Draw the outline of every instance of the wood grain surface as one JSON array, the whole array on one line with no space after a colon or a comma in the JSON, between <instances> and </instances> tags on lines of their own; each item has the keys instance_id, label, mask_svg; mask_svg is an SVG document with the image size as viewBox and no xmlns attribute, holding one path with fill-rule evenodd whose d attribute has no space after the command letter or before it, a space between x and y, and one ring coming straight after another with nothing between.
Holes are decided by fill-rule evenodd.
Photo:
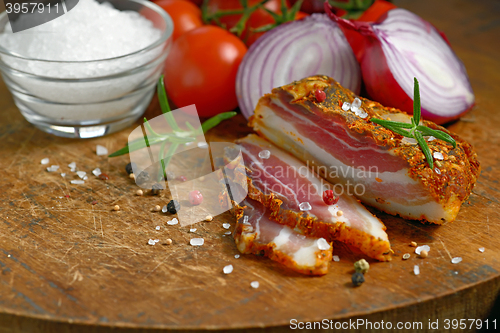
<instances>
[{"instance_id":1,"label":"wood grain surface","mask_svg":"<svg viewBox=\"0 0 500 333\"><path fill-rule=\"evenodd\" d=\"M168 200L168 192L159 197L134 195L137 186L125 174L126 156L112 159L95 155L97 143L113 151L125 145L130 129L103 138L88 140L62 139L37 130L22 118L3 82L0 88L0 332L106 332L110 327L119 328L116 332L138 332L153 328L175 330L233 330L286 331L291 318L300 321L366 319L373 321L420 321L426 330L429 320L486 318L500 290L500 229L499 203L500 93L500 45L500 2L492 0L476 2L462 0L430 1L399 0L396 4L413 11L446 32L455 51L466 65L477 100L477 106L462 119L448 126L475 146L482 166L482 173L470 198L463 206L455 222L442 226L424 225L375 212L386 224L394 253L393 262L381 263L369 260L371 266L363 286L353 289L350 280L353 262L364 257L356 251L336 243L333 253L340 256L340 262L331 262L329 273L323 277L306 277L283 269L268 259L251 255L233 258L238 252L231 237L224 234L223 222L235 223L229 213L220 214L211 222L199 222L195 233L190 233L189 228L165 224L172 217L150 211L157 204L164 205ZM208 133L208 141L228 141L251 133L243 117L239 115ZM72 161L89 174L96 166L111 177L107 182L91 176L85 185L72 185L68 182L74 177L67 166ZM417 258L408 244L412 241L432 247L428 259ZM50 165L56 164L69 175L64 179L59 173L48 173L40 162L43 157L50 157ZM145 115L150 119L160 113L156 98ZM189 239L202 236L206 243L200 247L189 246ZM230 263L235 267L232 274L224 275L221 268ZM151 237L161 240L155 247L146 244ZM461 264L451 264L451 257L463 257ZM413 275L413 265L420 265L421 275ZM260 281L259 289L250 288L250 281ZM167 238L174 240L172 245L160 245ZM122 207L120 212L111 211L115 203ZM403 253L412 253L410 260L402 260Z\"/></svg>"}]
</instances>

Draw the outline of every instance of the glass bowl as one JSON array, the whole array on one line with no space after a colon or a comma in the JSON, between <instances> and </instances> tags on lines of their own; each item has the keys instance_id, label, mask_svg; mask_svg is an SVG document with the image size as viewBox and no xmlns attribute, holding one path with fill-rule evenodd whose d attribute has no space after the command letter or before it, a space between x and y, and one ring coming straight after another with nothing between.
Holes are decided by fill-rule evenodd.
<instances>
[{"instance_id":1,"label":"glass bowl","mask_svg":"<svg viewBox=\"0 0 500 333\"><path fill-rule=\"evenodd\" d=\"M135 11L152 22L155 28L161 31L161 38L144 49L122 56L94 61L49 61L23 57L0 47L0 71L4 80L14 99L16 105L27 121L42 130L59 136L77 138L89 138L102 136L122 129L131 125L142 115L149 104L154 93L156 84L163 70L164 62L172 42L173 23L169 15L161 8L150 1L142 0L106 0L119 10ZM4 30L9 18L4 11L0 16L0 34Z\"/></svg>"}]
</instances>

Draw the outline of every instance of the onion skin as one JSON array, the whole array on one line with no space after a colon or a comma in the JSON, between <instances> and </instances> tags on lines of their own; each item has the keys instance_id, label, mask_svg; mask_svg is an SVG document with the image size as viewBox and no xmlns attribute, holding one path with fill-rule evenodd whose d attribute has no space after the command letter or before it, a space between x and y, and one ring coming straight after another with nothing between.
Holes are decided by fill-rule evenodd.
<instances>
[{"instance_id":1,"label":"onion skin","mask_svg":"<svg viewBox=\"0 0 500 333\"><path fill-rule=\"evenodd\" d=\"M362 73L363 80L367 92L370 97L375 100L386 106L397 108L411 114L413 113L413 98L406 93L395 78L387 62L387 59L382 48L382 43L371 26L383 23L387 17L388 11L380 17L377 22L362 22L345 20L335 15L330 9L329 5L325 2L325 10L328 16L342 27L343 30L350 30L355 34L347 34L348 40L355 51L356 56L360 64ZM428 110L423 105L421 109L422 117L438 124L443 124L457 119L470 110L475 104L471 104L456 112L451 115L444 115ZM429 23L424 21L428 25L429 29L434 29L449 46L449 43L445 35ZM463 73L468 83L468 78L464 68ZM454 56L459 63L463 65L453 52ZM359 36L363 37L361 42ZM351 37L356 35L356 39ZM359 51L362 47L363 51Z\"/></svg>"}]
</instances>

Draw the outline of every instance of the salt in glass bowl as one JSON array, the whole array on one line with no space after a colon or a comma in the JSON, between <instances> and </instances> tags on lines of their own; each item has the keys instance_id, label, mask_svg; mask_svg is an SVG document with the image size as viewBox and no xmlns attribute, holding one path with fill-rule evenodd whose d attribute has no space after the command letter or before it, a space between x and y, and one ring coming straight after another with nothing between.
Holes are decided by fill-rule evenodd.
<instances>
[{"instance_id":1,"label":"salt in glass bowl","mask_svg":"<svg viewBox=\"0 0 500 333\"><path fill-rule=\"evenodd\" d=\"M169 15L161 8L150 1L142 0L106 0L119 10L135 11L152 22L154 27L161 31L161 38L147 47L132 53L117 57L100 60L86 61L50 61L23 57L0 47L0 71L4 80L14 99L16 105L28 122L42 130L59 136L77 138L86 138L99 137L128 127L142 115L152 99L157 81L163 71L164 63L172 42L173 23ZM4 11L0 16L0 34L9 20ZM95 70L96 76L88 76L89 68ZM57 75L47 75L51 69L56 69ZM61 78L60 72L68 73L67 77ZM130 64L135 64L131 69Z\"/></svg>"}]
</instances>

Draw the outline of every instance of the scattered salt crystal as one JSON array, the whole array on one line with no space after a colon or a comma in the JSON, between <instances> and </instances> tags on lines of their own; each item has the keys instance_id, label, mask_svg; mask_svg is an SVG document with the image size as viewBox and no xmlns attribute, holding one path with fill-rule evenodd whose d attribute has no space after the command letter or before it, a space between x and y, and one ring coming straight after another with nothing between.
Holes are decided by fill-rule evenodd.
<instances>
[{"instance_id":1,"label":"scattered salt crystal","mask_svg":"<svg viewBox=\"0 0 500 333\"><path fill-rule=\"evenodd\" d=\"M419 275L420 274L420 270L418 265L415 265L414 268L414 273L415 275Z\"/></svg>"},{"instance_id":2,"label":"scattered salt crystal","mask_svg":"<svg viewBox=\"0 0 500 333\"><path fill-rule=\"evenodd\" d=\"M160 230L161 227L160 226L156 226L155 228L156 230Z\"/></svg>"},{"instance_id":3,"label":"scattered salt crystal","mask_svg":"<svg viewBox=\"0 0 500 333\"><path fill-rule=\"evenodd\" d=\"M303 202L299 204L299 209L302 211L308 211L312 209L311 204L310 206L309 202Z\"/></svg>"},{"instance_id":4,"label":"scattered salt crystal","mask_svg":"<svg viewBox=\"0 0 500 333\"><path fill-rule=\"evenodd\" d=\"M192 228L188 231L192 233L196 232L197 229L196 228Z\"/></svg>"},{"instance_id":5,"label":"scattered salt crystal","mask_svg":"<svg viewBox=\"0 0 500 333\"><path fill-rule=\"evenodd\" d=\"M49 162L49 158L44 158L41 160L41 164L44 165L48 164Z\"/></svg>"},{"instance_id":6,"label":"scattered salt crystal","mask_svg":"<svg viewBox=\"0 0 500 333\"><path fill-rule=\"evenodd\" d=\"M166 223L169 225L175 225L179 223L177 222L179 222L177 218L174 218Z\"/></svg>"},{"instance_id":7,"label":"scattered salt crystal","mask_svg":"<svg viewBox=\"0 0 500 333\"><path fill-rule=\"evenodd\" d=\"M76 167L76 163L74 162L70 162L72 163L68 164L68 167L71 169L75 169Z\"/></svg>"},{"instance_id":8,"label":"scattered salt crystal","mask_svg":"<svg viewBox=\"0 0 500 333\"><path fill-rule=\"evenodd\" d=\"M434 159L439 160L444 160L444 157L442 153L440 152L434 152L433 155Z\"/></svg>"},{"instance_id":9,"label":"scattered salt crystal","mask_svg":"<svg viewBox=\"0 0 500 333\"><path fill-rule=\"evenodd\" d=\"M204 239L202 238L194 238L190 240L190 245L195 246L200 246L204 244Z\"/></svg>"},{"instance_id":10,"label":"scattered salt crystal","mask_svg":"<svg viewBox=\"0 0 500 333\"><path fill-rule=\"evenodd\" d=\"M250 282L252 283L250 284L252 288L256 289L259 288L259 282L257 281L252 281L254 282Z\"/></svg>"},{"instance_id":11,"label":"scattered salt crystal","mask_svg":"<svg viewBox=\"0 0 500 333\"><path fill-rule=\"evenodd\" d=\"M96 153L98 156L107 155L108 155L108 149L106 147L99 145L97 145L96 148Z\"/></svg>"},{"instance_id":12,"label":"scattered salt crystal","mask_svg":"<svg viewBox=\"0 0 500 333\"><path fill-rule=\"evenodd\" d=\"M260 157L258 158L265 159L269 159L269 158L271 154L269 150L264 150L260 151L258 155Z\"/></svg>"},{"instance_id":13,"label":"scattered salt crystal","mask_svg":"<svg viewBox=\"0 0 500 333\"><path fill-rule=\"evenodd\" d=\"M230 235L231 233L231 231L227 231L226 233L225 231L225 235Z\"/></svg>"},{"instance_id":14,"label":"scattered salt crystal","mask_svg":"<svg viewBox=\"0 0 500 333\"><path fill-rule=\"evenodd\" d=\"M48 173L49 172L54 172L58 170L59 168L59 166L57 165L53 165L47 168Z\"/></svg>"},{"instance_id":15,"label":"scattered salt crystal","mask_svg":"<svg viewBox=\"0 0 500 333\"><path fill-rule=\"evenodd\" d=\"M230 224L228 223L223 223L222 227L223 225L223 228L228 229L230 228Z\"/></svg>"},{"instance_id":16,"label":"scattered salt crystal","mask_svg":"<svg viewBox=\"0 0 500 333\"><path fill-rule=\"evenodd\" d=\"M161 210L163 213L167 213L168 211L168 209L166 205L164 205Z\"/></svg>"},{"instance_id":17,"label":"scattered salt crystal","mask_svg":"<svg viewBox=\"0 0 500 333\"><path fill-rule=\"evenodd\" d=\"M85 176L84 175L83 180L87 180L88 178L89 177Z\"/></svg>"},{"instance_id":18,"label":"scattered salt crystal","mask_svg":"<svg viewBox=\"0 0 500 333\"><path fill-rule=\"evenodd\" d=\"M243 220L243 224L249 225L251 224L247 221L249 221L249 217L248 216L244 216Z\"/></svg>"},{"instance_id":19,"label":"scattered salt crystal","mask_svg":"<svg viewBox=\"0 0 500 333\"><path fill-rule=\"evenodd\" d=\"M428 252L430 251L430 247L427 245L421 245L423 246L419 246L415 249L415 253L418 255L420 255L422 250L424 250Z\"/></svg>"},{"instance_id":20,"label":"scattered salt crystal","mask_svg":"<svg viewBox=\"0 0 500 333\"><path fill-rule=\"evenodd\" d=\"M80 180L71 180L71 184L84 184L85 182L86 181Z\"/></svg>"},{"instance_id":21,"label":"scattered salt crystal","mask_svg":"<svg viewBox=\"0 0 500 333\"><path fill-rule=\"evenodd\" d=\"M361 107L362 103L362 102L359 98L355 98L352 104L352 107L359 108Z\"/></svg>"},{"instance_id":22,"label":"scattered salt crystal","mask_svg":"<svg viewBox=\"0 0 500 333\"><path fill-rule=\"evenodd\" d=\"M440 169L436 167L434 170L437 174L441 174L441 173Z\"/></svg>"},{"instance_id":23,"label":"scattered salt crystal","mask_svg":"<svg viewBox=\"0 0 500 333\"><path fill-rule=\"evenodd\" d=\"M155 245L156 244L155 240L151 239L149 239L148 242L149 245Z\"/></svg>"},{"instance_id":24,"label":"scattered salt crystal","mask_svg":"<svg viewBox=\"0 0 500 333\"><path fill-rule=\"evenodd\" d=\"M358 115L358 114L361 110L360 108L353 105L351 107L351 111L357 115Z\"/></svg>"},{"instance_id":25,"label":"scattered salt crystal","mask_svg":"<svg viewBox=\"0 0 500 333\"><path fill-rule=\"evenodd\" d=\"M455 257L451 259L451 262L454 264L460 263L462 260L462 258L460 257Z\"/></svg>"},{"instance_id":26,"label":"scattered salt crystal","mask_svg":"<svg viewBox=\"0 0 500 333\"><path fill-rule=\"evenodd\" d=\"M331 247L330 246L327 241L323 238L320 238L319 240L318 238L317 245L320 250L327 250Z\"/></svg>"},{"instance_id":27,"label":"scattered salt crystal","mask_svg":"<svg viewBox=\"0 0 500 333\"><path fill-rule=\"evenodd\" d=\"M93 170L92 172L97 178L101 173L101 172L100 168L97 168Z\"/></svg>"},{"instance_id":28,"label":"scattered salt crystal","mask_svg":"<svg viewBox=\"0 0 500 333\"><path fill-rule=\"evenodd\" d=\"M357 114L360 118L365 119L368 115L369 114L363 111Z\"/></svg>"},{"instance_id":29,"label":"scattered salt crystal","mask_svg":"<svg viewBox=\"0 0 500 333\"><path fill-rule=\"evenodd\" d=\"M233 266L232 265L228 265L223 268L223 272L226 274L230 274L233 270Z\"/></svg>"},{"instance_id":30,"label":"scattered salt crystal","mask_svg":"<svg viewBox=\"0 0 500 333\"><path fill-rule=\"evenodd\" d=\"M478 249L480 253L481 251L482 253L486 250L484 249L486 248L482 247Z\"/></svg>"},{"instance_id":31,"label":"scattered salt crystal","mask_svg":"<svg viewBox=\"0 0 500 333\"><path fill-rule=\"evenodd\" d=\"M197 144L198 148L200 148L204 149L208 148L208 144L205 142L198 142Z\"/></svg>"},{"instance_id":32,"label":"scattered salt crystal","mask_svg":"<svg viewBox=\"0 0 500 333\"><path fill-rule=\"evenodd\" d=\"M436 139L434 136L429 136L427 139L427 141L432 141Z\"/></svg>"},{"instance_id":33,"label":"scattered salt crystal","mask_svg":"<svg viewBox=\"0 0 500 333\"><path fill-rule=\"evenodd\" d=\"M159 242L159 239L155 239L154 242L157 243Z\"/></svg>"},{"instance_id":34,"label":"scattered salt crystal","mask_svg":"<svg viewBox=\"0 0 500 333\"><path fill-rule=\"evenodd\" d=\"M241 257L239 256L241 255L237 254L233 257L237 259Z\"/></svg>"},{"instance_id":35,"label":"scattered salt crystal","mask_svg":"<svg viewBox=\"0 0 500 333\"><path fill-rule=\"evenodd\" d=\"M344 102L342 105L342 110L347 111L349 111L351 107L351 104L348 102Z\"/></svg>"},{"instance_id":36,"label":"scattered salt crystal","mask_svg":"<svg viewBox=\"0 0 500 333\"><path fill-rule=\"evenodd\" d=\"M334 254L333 259L335 262L339 262L340 260L339 256L335 255Z\"/></svg>"},{"instance_id":37,"label":"scattered salt crystal","mask_svg":"<svg viewBox=\"0 0 500 333\"><path fill-rule=\"evenodd\" d=\"M85 177L86 173L85 171L77 171L77 175L81 178L83 179Z\"/></svg>"},{"instance_id":38,"label":"scattered salt crystal","mask_svg":"<svg viewBox=\"0 0 500 333\"><path fill-rule=\"evenodd\" d=\"M66 173L61 173L61 176L64 177L66 176Z\"/></svg>"}]
</instances>

